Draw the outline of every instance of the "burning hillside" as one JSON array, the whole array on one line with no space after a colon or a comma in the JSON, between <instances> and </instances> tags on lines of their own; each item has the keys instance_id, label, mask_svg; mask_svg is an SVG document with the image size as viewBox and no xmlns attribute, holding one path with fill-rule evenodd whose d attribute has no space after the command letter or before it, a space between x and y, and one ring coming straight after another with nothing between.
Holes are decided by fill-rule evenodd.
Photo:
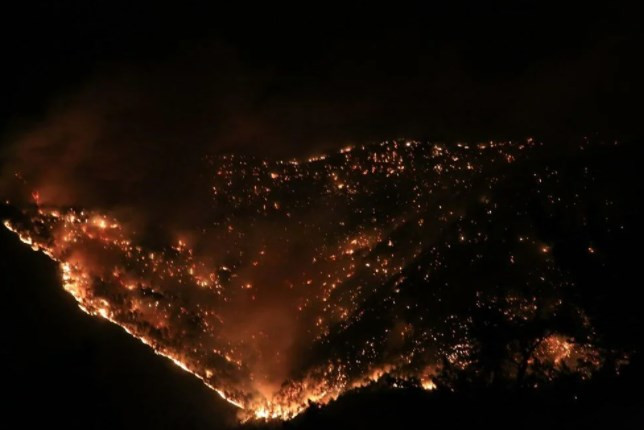
<instances>
[{"instance_id":1,"label":"burning hillside","mask_svg":"<svg viewBox=\"0 0 644 430\"><path fill-rule=\"evenodd\" d=\"M183 209L200 214L189 221L154 216L155 225L144 227L105 205L90 207L56 203L49 184L33 184L18 171L16 178L32 199L4 224L24 241L59 263L63 286L88 314L108 319L194 375L241 409L241 418L291 419L313 403L325 404L347 391L387 377L395 384L450 388L462 376L536 387L571 372L584 380L605 364L607 351L597 340L598 334L582 303L575 301L576 281L557 263L557 245L543 230L544 221L563 218L575 225L588 226L589 210L609 213L614 204L612 195L592 195L593 171L589 166L542 162L544 145L529 140L521 143L497 142L451 145L403 141L347 148L335 153L302 160L274 161L243 155L208 156L197 170L200 198L163 202L174 213ZM599 262L604 250L589 237L578 251ZM594 228L620 228L618 219ZM154 190L155 197L163 199L163 190Z\"/></svg>"}]
</instances>

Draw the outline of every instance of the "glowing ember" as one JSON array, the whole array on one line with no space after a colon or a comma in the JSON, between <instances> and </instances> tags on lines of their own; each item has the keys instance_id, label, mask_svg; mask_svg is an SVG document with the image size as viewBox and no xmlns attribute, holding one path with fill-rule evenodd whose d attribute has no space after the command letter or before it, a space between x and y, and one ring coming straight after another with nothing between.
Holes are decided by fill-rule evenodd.
<instances>
[{"instance_id":1,"label":"glowing ember","mask_svg":"<svg viewBox=\"0 0 644 430\"><path fill-rule=\"evenodd\" d=\"M444 370L461 371L479 365L475 353L485 346L485 338L477 332L477 318L494 313L503 324L521 326L566 311L578 316L585 339L554 333L536 336L533 349L509 348L510 375L536 374L537 364L552 363L547 379L555 378L561 366L575 370L580 360L598 367L602 359L592 345L592 329L581 310L562 301L559 293L572 284L552 263L552 248L540 241L527 216L526 198L499 199L496 189L508 186L505 168L523 161L539 146L531 141L519 144L490 142L483 145L437 145L414 142L391 142L365 147L347 147L337 153L301 161L273 162L232 155L209 159L213 176L211 204L203 203L208 222L185 230L192 234L164 243L151 242L106 212L42 206L39 194L34 192L35 207L23 210L23 218L4 223L27 244L42 251L60 264L63 285L85 312L108 319L197 377L227 400L243 409L242 418L288 419L303 411L311 402L325 404L350 390L389 376L432 390L450 381L439 377ZM567 204L568 194L555 200L549 186L560 181L556 171L542 169L529 175L533 194L552 204ZM476 274L477 286L462 280L463 269ZM515 283L507 285L488 272L501 273ZM493 218L502 217L503 231L495 230ZM593 367L583 367L589 377Z\"/></svg>"}]
</instances>

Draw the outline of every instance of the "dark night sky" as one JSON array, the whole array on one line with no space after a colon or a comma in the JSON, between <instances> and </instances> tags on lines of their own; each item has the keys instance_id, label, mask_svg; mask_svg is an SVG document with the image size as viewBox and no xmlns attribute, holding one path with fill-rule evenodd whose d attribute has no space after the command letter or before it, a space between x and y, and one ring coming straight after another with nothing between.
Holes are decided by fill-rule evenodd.
<instances>
[{"instance_id":1,"label":"dark night sky","mask_svg":"<svg viewBox=\"0 0 644 430\"><path fill-rule=\"evenodd\" d=\"M638 2L610 2L594 6L531 1L495 2L475 6L462 2L430 2L424 5L372 6L368 1L335 7L329 6L205 6L208 2L190 2L186 7L160 6L145 2L118 8L113 2L29 2L3 16L3 82L0 127L18 131L29 120L36 120L80 92L110 105L121 92L141 119L138 131L146 137L227 147L278 148L280 155L355 142L377 141L397 137L467 140L591 134L597 132L630 137L638 132L642 68L641 11ZM115 114L131 119L131 111Z\"/></svg>"},{"instance_id":2,"label":"dark night sky","mask_svg":"<svg viewBox=\"0 0 644 430\"><path fill-rule=\"evenodd\" d=\"M641 139L643 59L641 7L637 1L573 5L539 1L491 2L438 2L425 4L373 6L371 1L336 7L329 4L213 6L215 2L175 2L174 7L145 2L122 5L109 1L27 1L1 8L0 17L2 72L0 83L0 146L10 146L13 135L36 126L60 110L87 107L115 123L110 132L167 147L236 149L291 156L350 143L363 143L400 137L455 141L538 137L562 139L593 134L629 140ZM81 314L69 296L57 287L55 265L19 244L6 230L0 234L1 255L2 324L8 337L2 343L4 399L0 407L4 417L76 428L215 428L229 423L235 412L199 383L110 324Z\"/></svg>"}]
</instances>

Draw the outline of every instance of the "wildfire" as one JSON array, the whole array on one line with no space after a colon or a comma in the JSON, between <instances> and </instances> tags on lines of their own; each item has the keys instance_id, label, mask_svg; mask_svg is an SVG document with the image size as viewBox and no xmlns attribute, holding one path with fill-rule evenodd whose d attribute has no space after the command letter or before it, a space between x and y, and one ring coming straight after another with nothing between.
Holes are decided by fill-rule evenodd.
<instances>
[{"instance_id":1,"label":"wildfire","mask_svg":"<svg viewBox=\"0 0 644 430\"><path fill-rule=\"evenodd\" d=\"M203 382L229 402L242 409L241 419L290 419L305 410L310 403L327 404L346 392L391 377L434 391L441 363L461 371L473 364L472 316L454 314L441 303L441 295L451 287L445 276L453 252L473 265L484 257L484 246L491 238L485 230L486 220L501 210L502 202L493 200L491 191L500 180L497 173L480 176L491 165L518 163L532 144L490 143L474 146L427 145L409 141L345 148L338 152L301 161L267 162L227 156L211 161L213 174L211 222L199 228L200 238L150 246L124 223L100 211L42 207L34 196L35 207L24 210L22 219L3 222L25 243L59 263L63 288L75 298L83 312L109 320ZM559 284L550 265L550 247L529 239L531 232L518 231L520 240L503 240L504 246L512 246L510 257L493 261L533 261L535 277L555 290ZM571 338L553 334L540 343L532 359L572 366L580 357L596 357L589 345L581 346ZM486 299L478 292L470 295L479 307L494 306L509 321L529 321L535 317L537 298ZM476 207L468 218L468 204ZM485 188L475 185L485 179Z\"/></svg>"}]
</instances>

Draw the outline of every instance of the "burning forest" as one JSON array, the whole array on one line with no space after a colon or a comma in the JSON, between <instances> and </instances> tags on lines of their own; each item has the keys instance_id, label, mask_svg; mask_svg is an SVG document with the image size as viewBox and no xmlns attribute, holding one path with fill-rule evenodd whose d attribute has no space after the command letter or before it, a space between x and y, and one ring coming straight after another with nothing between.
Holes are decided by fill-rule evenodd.
<instances>
[{"instance_id":1,"label":"burning forest","mask_svg":"<svg viewBox=\"0 0 644 430\"><path fill-rule=\"evenodd\" d=\"M595 166L579 154L612 151L620 145L584 142L554 158L552 146L530 139L519 142L499 142L442 144L401 140L347 148L320 156L284 161L264 159L245 154L208 155L191 168L199 179L189 198L171 200L169 214L185 211L199 214L188 221L158 214L144 225L129 211L117 211L104 204L77 205L67 200L59 204L48 183L35 183L20 171L13 172L16 193L29 198L6 200L14 212L3 224L33 249L45 253L59 265L62 286L86 313L112 322L198 378L239 409L240 420L291 419L313 404L326 404L353 389L386 380L389 386L455 390L464 380L540 389L563 375L588 381L601 369L616 373L629 362L630 350L609 344L579 295L579 282L560 258L564 244L549 233L559 225L576 226L574 254L586 263L601 265L607 255L601 237L629 234L627 220L620 219L616 190L605 187Z\"/></svg>"}]
</instances>

